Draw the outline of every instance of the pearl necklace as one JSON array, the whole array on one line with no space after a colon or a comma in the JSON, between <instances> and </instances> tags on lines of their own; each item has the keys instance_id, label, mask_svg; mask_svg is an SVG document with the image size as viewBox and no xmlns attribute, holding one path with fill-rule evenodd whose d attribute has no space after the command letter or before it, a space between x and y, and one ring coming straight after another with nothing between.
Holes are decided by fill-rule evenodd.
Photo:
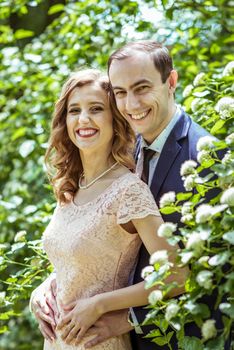
<instances>
[{"instance_id":1,"label":"pearl necklace","mask_svg":"<svg viewBox=\"0 0 234 350\"><path fill-rule=\"evenodd\" d=\"M86 180L85 183L85 185L82 185L81 182L84 177L85 180L84 172L83 172L79 178L79 188L82 189L86 189L90 187L92 185L98 180L112 170L118 163L119 162L115 162L114 164L102 173L97 177L92 180L89 184L86 184Z\"/></svg>"}]
</instances>

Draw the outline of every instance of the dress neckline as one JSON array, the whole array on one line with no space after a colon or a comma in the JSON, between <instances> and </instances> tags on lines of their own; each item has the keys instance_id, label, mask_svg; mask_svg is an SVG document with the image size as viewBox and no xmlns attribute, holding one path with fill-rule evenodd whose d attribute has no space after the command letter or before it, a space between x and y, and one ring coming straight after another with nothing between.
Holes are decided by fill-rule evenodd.
<instances>
[{"instance_id":1,"label":"dress neckline","mask_svg":"<svg viewBox=\"0 0 234 350\"><path fill-rule=\"evenodd\" d=\"M86 203L77 205L74 201L74 197L71 201L72 206L76 208L80 208L86 206L90 204L92 204L98 200L105 194L109 191L110 191L112 187L126 176L126 177L130 175L136 175L136 174L129 171L129 172L123 174L118 178L115 179L110 185L106 187L104 191L102 192L96 197L94 199L87 202Z\"/></svg>"}]
</instances>

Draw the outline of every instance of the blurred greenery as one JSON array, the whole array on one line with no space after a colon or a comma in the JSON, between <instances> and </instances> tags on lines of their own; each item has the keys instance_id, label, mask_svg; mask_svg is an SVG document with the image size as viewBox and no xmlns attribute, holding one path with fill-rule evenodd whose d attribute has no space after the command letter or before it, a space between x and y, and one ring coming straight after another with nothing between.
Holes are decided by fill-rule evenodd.
<instances>
[{"instance_id":1,"label":"blurred greenery","mask_svg":"<svg viewBox=\"0 0 234 350\"><path fill-rule=\"evenodd\" d=\"M57 98L62 84L70 72L81 66L88 65L105 68L109 54L127 41L144 38L157 40L167 45L171 50L180 78L177 95L178 102L184 103L183 90L194 78L201 71L206 73L207 79L212 75L214 89L218 94L205 94L205 87L195 88L194 93L185 99L186 108L190 110L192 102L199 92L210 101L233 93L233 81L231 76L226 78L225 91L220 86L216 89L216 75L221 75L226 64L234 59L230 49L234 38L232 25L233 15L232 1L222 0L179 0L175 1L159 0L134 0L130 1L118 0L66 0L62 1L44 0L3 0L0 5L0 148L1 155L0 172L0 219L1 223L0 238L0 269L1 273L0 288L0 305L1 309L0 322L0 349L36 349L42 348L42 340L36 325L28 310L28 299L32 290L48 273L48 264L40 249L40 238L54 207L54 199L43 168L43 160L54 103ZM222 126L216 130L217 136L227 135ZM204 123L198 108L195 118L200 122Z\"/></svg>"}]
</instances>

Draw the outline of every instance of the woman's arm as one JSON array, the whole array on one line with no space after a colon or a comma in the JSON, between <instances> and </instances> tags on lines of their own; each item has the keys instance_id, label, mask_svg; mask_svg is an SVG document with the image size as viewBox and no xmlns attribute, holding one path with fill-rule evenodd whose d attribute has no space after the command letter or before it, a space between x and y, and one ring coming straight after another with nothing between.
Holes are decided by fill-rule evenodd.
<instances>
[{"instance_id":1,"label":"woman's arm","mask_svg":"<svg viewBox=\"0 0 234 350\"><path fill-rule=\"evenodd\" d=\"M63 308L68 312L68 313L59 324L58 328L60 329L66 325L66 326L63 332L63 339L69 343L79 331L76 344L79 342L89 327L94 324L96 320L104 314L111 311L123 309L131 307L142 306L148 304L148 296L152 289L144 290L144 281L142 282L131 286L105 293L99 294L87 299L81 299L70 304ZM176 256L176 248L169 245L164 238L158 237L157 232L158 228L163 222L160 216L149 215L143 219L139 219L131 220L141 238L143 243L150 254L151 254L159 250L167 250L168 252L170 262L174 263ZM171 271L180 273L170 275L166 281L169 283L173 281L177 282L180 287L173 289L168 295L168 297L172 297L176 295L181 294L184 290L183 286L187 271L186 269L180 269L173 267Z\"/></svg>"},{"instance_id":2,"label":"woman's arm","mask_svg":"<svg viewBox=\"0 0 234 350\"><path fill-rule=\"evenodd\" d=\"M163 250L167 250L169 256L169 260L173 265L171 268L172 273L165 281L166 283L177 282L178 287L173 289L168 293L167 297L173 297L184 292L184 284L188 270L187 268L179 268L175 266L176 252L177 247L172 246L168 244L165 238L158 237L157 232L158 228L163 222L162 217L150 215L145 218L132 220L132 222L136 229L143 243L150 254L152 254L156 251ZM107 312L132 307L142 306L148 304L148 296L152 290L158 289L156 287L146 290L144 287L145 281L124 288L101 294L95 296L98 310L98 313L102 315Z\"/></svg>"}]
</instances>

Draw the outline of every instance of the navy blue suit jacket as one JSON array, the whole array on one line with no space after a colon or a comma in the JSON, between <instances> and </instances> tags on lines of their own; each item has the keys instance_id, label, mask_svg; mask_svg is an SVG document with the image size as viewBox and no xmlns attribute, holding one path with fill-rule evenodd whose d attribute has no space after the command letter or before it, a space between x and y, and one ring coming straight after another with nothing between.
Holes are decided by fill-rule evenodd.
<instances>
[{"instance_id":1,"label":"navy blue suit jacket","mask_svg":"<svg viewBox=\"0 0 234 350\"><path fill-rule=\"evenodd\" d=\"M173 191L177 193L185 191L180 174L181 165L187 160L191 159L196 161L197 155L196 145L199 139L204 136L209 135L207 131L191 120L191 119L183 110L178 120L171 132L164 146L159 158L152 181L150 188L158 207L161 196L168 191ZM159 346L147 339L144 339L142 335L138 335L133 330L132 335L132 344L134 350L148 350L163 349L168 350L168 346ZM134 284L142 281L141 274L142 269L149 264L149 254L142 244L139 255L134 277ZM139 307L133 309L140 324L143 322L148 311L149 310ZM185 333L190 336L200 336L200 331L195 324L189 324ZM182 225L180 222L180 214L174 213L166 216L162 215L164 221L169 221ZM142 327L145 336L152 329L156 327L147 326ZM139 153L140 148L140 144L138 139L136 150L136 158ZM176 339L174 336L173 343L173 350L178 349ZM207 299L202 301L206 303L209 303L210 296Z\"/></svg>"}]
</instances>

